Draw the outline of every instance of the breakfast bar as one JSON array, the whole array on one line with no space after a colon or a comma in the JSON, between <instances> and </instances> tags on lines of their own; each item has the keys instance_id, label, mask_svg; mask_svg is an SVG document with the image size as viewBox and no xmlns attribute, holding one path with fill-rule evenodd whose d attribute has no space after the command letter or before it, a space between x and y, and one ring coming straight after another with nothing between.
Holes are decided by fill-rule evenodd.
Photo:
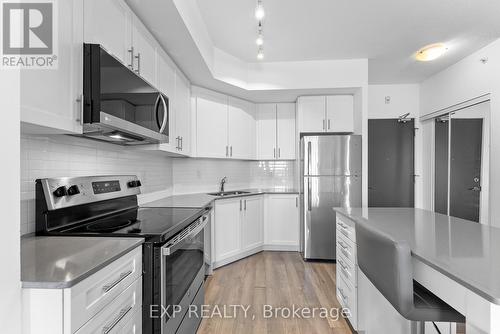
<instances>
[{"instance_id":1,"label":"breakfast bar","mask_svg":"<svg viewBox=\"0 0 500 334\"><path fill-rule=\"evenodd\" d=\"M337 216L337 228L349 227L361 223L366 223L398 241L406 241L410 246L413 263L413 274L416 281L466 317L466 333L500 333L500 229L420 209L406 208L356 208L348 209L336 208ZM408 322L386 314L374 315L383 310L394 311L389 303L380 302L381 295L369 290L375 287L358 267L357 270L357 317L355 321L358 331L369 333L378 333L377 324L384 316L383 330L387 331L388 326L393 326L399 330L408 330ZM377 301L377 308L372 304ZM394 318L394 325L389 320Z\"/></svg>"}]
</instances>

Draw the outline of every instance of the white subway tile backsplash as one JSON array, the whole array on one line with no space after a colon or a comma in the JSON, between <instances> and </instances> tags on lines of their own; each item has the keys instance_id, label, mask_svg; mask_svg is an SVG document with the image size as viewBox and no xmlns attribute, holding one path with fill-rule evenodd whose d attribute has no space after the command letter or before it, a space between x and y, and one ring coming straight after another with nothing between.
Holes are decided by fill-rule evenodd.
<instances>
[{"instance_id":1,"label":"white subway tile backsplash","mask_svg":"<svg viewBox=\"0 0 500 334\"><path fill-rule=\"evenodd\" d=\"M138 175L143 184L142 193L162 191L168 194L181 194L218 191L220 179L225 175L228 179L226 190L234 189L280 187L287 188L294 187L295 175L295 163L291 161L249 161L214 159L170 158L153 151L142 152L134 148L129 148L73 136L55 135L51 136L23 135L21 139L21 234L33 233L35 229L35 179L50 177L125 174Z\"/></svg>"}]
</instances>

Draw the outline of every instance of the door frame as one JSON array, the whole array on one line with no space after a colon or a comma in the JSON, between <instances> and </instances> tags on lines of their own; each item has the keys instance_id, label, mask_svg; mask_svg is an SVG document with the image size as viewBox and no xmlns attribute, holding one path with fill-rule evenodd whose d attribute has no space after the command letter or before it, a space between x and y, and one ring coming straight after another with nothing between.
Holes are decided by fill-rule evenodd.
<instances>
[{"instance_id":1,"label":"door frame","mask_svg":"<svg viewBox=\"0 0 500 334\"><path fill-rule=\"evenodd\" d=\"M490 156L491 134L491 104L490 106L483 120L482 156L481 167L481 186L482 190L480 196L479 223L487 225L490 225L489 195L490 181ZM462 110L486 103L491 103L490 94L486 94L477 98L466 101L427 115L420 117L421 122L433 122L430 131L431 139L431 154L430 158L431 176L430 198L431 210L435 211L435 127L434 123L437 118L450 114L452 120L454 114ZM450 208L449 198L450 184L450 173L448 172L448 213ZM448 145L450 153L451 137L451 125L448 134L449 140ZM450 170L450 160L448 156L448 171Z\"/></svg>"}]
</instances>

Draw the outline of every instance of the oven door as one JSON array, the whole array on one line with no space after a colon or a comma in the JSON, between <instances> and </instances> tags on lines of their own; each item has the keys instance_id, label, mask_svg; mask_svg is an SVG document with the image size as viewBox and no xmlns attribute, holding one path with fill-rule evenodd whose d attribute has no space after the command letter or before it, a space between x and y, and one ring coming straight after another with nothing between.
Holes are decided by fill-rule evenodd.
<instances>
[{"instance_id":1,"label":"oven door","mask_svg":"<svg viewBox=\"0 0 500 334\"><path fill-rule=\"evenodd\" d=\"M161 264L161 303L167 312L161 319L161 332L165 334L170 333L175 333L204 280L205 269L204 250L204 230L208 221L208 215L202 217L175 236L164 245L161 250L162 257Z\"/></svg>"}]
</instances>

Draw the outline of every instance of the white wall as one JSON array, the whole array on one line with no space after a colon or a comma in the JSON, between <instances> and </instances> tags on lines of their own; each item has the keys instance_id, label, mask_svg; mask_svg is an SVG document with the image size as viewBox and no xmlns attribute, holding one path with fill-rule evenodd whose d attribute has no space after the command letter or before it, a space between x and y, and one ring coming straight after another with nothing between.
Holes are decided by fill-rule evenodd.
<instances>
[{"instance_id":1,"label":"white wall","mask_svg":"<svg viewBox=\"0 0 500 334\"><path fill-rule=\"evenodd\" d=\"M423 137L422 126L418 119L420 113L419 84L395 84L393 85L369 85L368 94L368 119L380 119L397 118L403 114L410 113L409 118L415 118L415 127L417 128L415 136L415 174L417 175L415 185L415 207L420 208L424 208L423 194L422 161L422 143ZM386 97L390 97L390 102L386 104Z\"/></svg>"},{"instance_id":2,"label":"white wall","mask_svg":"<svg viewBox=\"0 0 500 334\"><path fill-rule=\"evenodd\" d=\"M463 102L485 94L491 94L491 126L490 171L490 204L500 203L500 174L493 172L500 169L500 132L494 130L500 128L500 39L494 42L441 72L423 81L420 88L420 114L425 115ZM491 225L500 226L500 205L490 205ZM425 177L425 181L428 185L433 172L429 170ZM480 60L488 58L484 65ZM423 196L432 196L427 193ZM429 154L424 154L425 159Z\"/></svg>"},{"instance_id":3,"label":"white wall","mask_svg":"<svg viewBox=\"0 0 500 334\"><path fill-rule=\"evenodd\" d=\"M3 177L2 181L3 191L0 200L2 212L2 242L0 242L0 262L3 268L0 278L0 324L2 333L16 334L21 332L21 296L20 273L20 203L19 199L20 179L19 165L20 147L20 109L19 105L20 99L20 76L18 71L12 70L2 70L0 77L0 89L1 93L0 106L2 113L2 121L4 125L0 134L0 155L2 159L1 169Z\"/></svg>"}]
</instances>

